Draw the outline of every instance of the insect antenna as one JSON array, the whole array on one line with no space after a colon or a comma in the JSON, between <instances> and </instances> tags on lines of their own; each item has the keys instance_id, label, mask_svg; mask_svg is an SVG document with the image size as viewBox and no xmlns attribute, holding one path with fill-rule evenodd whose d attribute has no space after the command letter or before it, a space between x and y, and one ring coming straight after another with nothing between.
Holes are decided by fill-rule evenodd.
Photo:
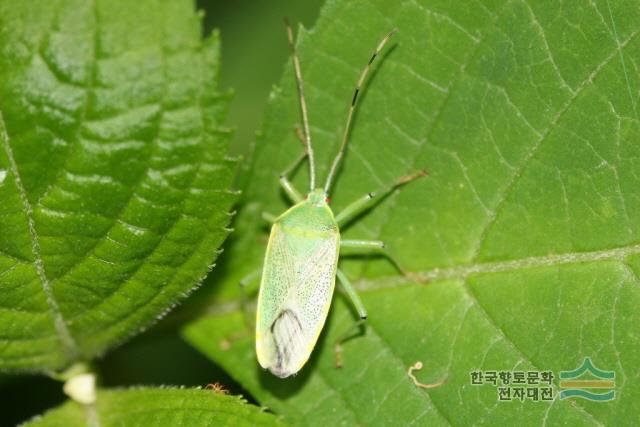
<instances>
[{"instance_id":1,"label":"insect antenna","mask_svg":"<svg viewBox=\"0 0 640 427\"><path fill-rule=\"evenodd\" d=\"M345 148L347 144L354 111L359 93L373 62L388 41L398 30L394 29L381 40L368 62L362 70L356 85L350 107L348 113L346 123L344 128L343 137L338 154L336 156L331 166L324 188L325 193L329 195L330 188L336 172L344 153Z\"/></svg>"},{"instance_id":2,"label":"insect antenna","mask_svg":"<svg viewBox=\"0 0 640 427\"><path fill-rule=\"evenodd\" d=\"M293 32L288 20L285 18L285 23L289 45L292 53L292 59L299 96L300 106L302 114L303 124L303 132L304 142L309 161L310 183L310 191L315 190L315 167L314 156L311 139L306 101L304 95L304 91L299 59L295 47L293 36Z\"/></svg>"}]
</instances>

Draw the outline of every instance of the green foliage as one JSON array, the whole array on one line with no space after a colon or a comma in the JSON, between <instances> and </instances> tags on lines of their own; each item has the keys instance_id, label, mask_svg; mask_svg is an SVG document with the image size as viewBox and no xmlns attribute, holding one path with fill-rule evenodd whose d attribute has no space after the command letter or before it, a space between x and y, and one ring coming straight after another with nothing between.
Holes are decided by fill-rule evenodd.
<instances>
[{"instance_id":1,"label":"green foliage","mask_svg":"<svg viewBox=\"0 0 640 427\"><path fill-rule=\"evenodd\" d=\"M229 133L220 128L228 98L216 93L219 43L217 34L202 41L200 21L190 1L168 2L72 1L0 2L0 201L0 323L1 327L0 368L41 371L59 370L78 360L90 360L114 344L140 331L185 297L211 268L217 249L227 235L228 212L236 197L229 190L235 163L225 158Z\"/></svg>"},{"instance_id":2,"label":"green foliage","mask_svg":"<svg viewBox=\"0 0 640 427\"><path fill-rule=\"evenodd\" d=\"M89 418L94 417L99 418L101 427L120 426L132 427L137 426L151 427L180 425L189 426L275 426L282 425L276 417L246 403L240 397L217 394L209 390L138 388L124 391L104 391L99 393L96 407L92 409L93 413ZM36 427L85 427L87 423L87 409L74 402L69 402L24 425Z\"/></svg>"},{"instance_id":3,"label":"green foliage","mask_svg":"<svg viewBox=\"0 0 640 427\"><path fill-rule=\"evenodd\" d=\"M357 74L380 38L394 26L400 31L380 60L361 99L349 149L331 201L336 212L357 197L405 173L426 167L429 177L404 187L344 230L344 238L382 239L402 266L427 278L429 284L415 283L397 273L384 258L348 257L342 264L356 282L370 316L364 334L346 342L343 369L335 370L333 340L356 319L352 310L338 294L314 357L296 378L280 380L261 370L256 363L251 332L242 337L245 326L240 310L207 316L185 330L188 340L232 374L257 400L296 424L458 425L503 423L507 425L600 425L633 423L640 410L640 387L635 381L640 370L638 322L640 258L640 161L638 95L640 88L640 9L637 2L594 1L564 8L556 2L496 1L478 3L433 1L328 1L314 31L300 33L299 46L320 176L335 153ZM217 300L237 301L239 278L260 266L265 247L265 228L260 221L260 210L278 213L287 208L276 177L302 150L292 130L300 118L292 72L287 69L280 89L273 92L266 115L264 135L258 142L234 242L228 249L226 274L215 278L225 284ZM573 399L544 403L528 401L498 403L496 387L470 385L471 370L573 370L589 355L599 368L616 371L616 399L605 404ZM446 378L445 385L429 390L416 387L406 372L418 360L425 366L414 374L425 384ZM299 189L306 190L307 172L300 169L295 181ZM219 343L232 337L240 337L227 351Z\"/></svg>"}]
</instances>

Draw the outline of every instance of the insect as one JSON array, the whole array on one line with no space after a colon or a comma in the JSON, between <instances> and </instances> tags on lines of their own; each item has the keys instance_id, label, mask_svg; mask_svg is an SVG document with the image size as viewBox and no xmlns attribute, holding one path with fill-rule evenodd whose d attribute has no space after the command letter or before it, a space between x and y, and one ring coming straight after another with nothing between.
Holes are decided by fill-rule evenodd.
<instances>
[{"instance_id":1,"label":"insect","mask_svg":"<svg viewBox=\"0 0 640 427\"><path fill-rule=\"evenodd\" d=\"M280 185L295 205L279 216L264 215L272 224L263 267L257 306L256 325L256 353L260 365L278 377L285 378L297 373L308 359L316 343L326 319L334 291L336 276L354 305L362 322L367 316L365 308L354 288L345 275L338 267L339 248L352 247L376 250L384 249L384 243L380 241L340 239L340 227L372 204L373 200L389 193L397 187L427 174L423 170L401 177L377 191L369 192L349 205L335 216L329 205L329 195L336 172L343 157L359 93L373 62L388 41L396 31L391 32L381 40L368 62L362 70L356 85L343 132L341 146L331 166L323 187L316 187L315 165L299 59L296 52L291 26L285 21L299 97L303 128L301 136L305 149L301 156L280 175ZM289 175L305 157L309 159L309 192L304 199L289 180Z\"/></svg>"},{"instance_id":2,"label":"insect","mask_svg":"<svg viewBox=\"0 0 640 427\"><path fill-rule=\"evenodd\" d=\"M210 383L205 386L206 391L207 390L211 390L216 394L226 395L230 393L229 392L224 386L224 385L218 382L213 382L215 383Z\"/></svg>"}]
</instances>

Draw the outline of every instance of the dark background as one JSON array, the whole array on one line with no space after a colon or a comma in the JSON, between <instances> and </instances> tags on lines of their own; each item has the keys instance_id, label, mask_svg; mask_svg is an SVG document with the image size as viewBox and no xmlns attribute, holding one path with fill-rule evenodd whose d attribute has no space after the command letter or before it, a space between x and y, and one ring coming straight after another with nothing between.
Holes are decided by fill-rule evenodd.
<instances>
[{"instance_id":1,"label":"dark background","mask_svg":"<svg viewBox=\"0 0 640 427\"><path fill-rule=\"evenodd\" d=\"M197 7L205 11L204 35L208 35L214 27L220 29L222 41L221 91L234 90L234 97L230 107L227 125L236 131L230 150L232 154L240 154L246 159L250 154L255 133L260 127L263 109L271 87L278 82L285 66L290 66L288 59L289 52L282 19L287 16L294 25L299 22L309 29L317 18L322 0L307 0L303 2L292 0L197 0ZM183 341L177 332L182 323L170 315L146 332L110 352L96 363L103 387L113 387L135 385L166 385L203 386L208 383L221 382L234 394L242 394L251 401L251 397L211 362ZM40 375L4 375L0 376L0 426L13 426L60 404L66 400L61 383ZM204 286L216 286L213 282L207 281ZM205 288L196 292L207 292Z\"/></svg>"}]
</instances>

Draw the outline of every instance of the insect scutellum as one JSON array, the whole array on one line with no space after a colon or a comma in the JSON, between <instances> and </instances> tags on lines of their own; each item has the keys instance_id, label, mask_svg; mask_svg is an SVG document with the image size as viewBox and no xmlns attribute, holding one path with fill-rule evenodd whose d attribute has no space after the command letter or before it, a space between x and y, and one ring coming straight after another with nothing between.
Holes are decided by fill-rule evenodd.
<instances>
[{"instance_id":1,"label":"insect scutellum","mask_svg":"<svg viewBox=\"0 0 640 427\"><path fill-rule=\"evenodd\" d=\"M285 20L299 97L303 126L300 137L306 150L280 176L281 186L294 205L280 216L263 215L272 225L263 267L256 316L256 351L260 365L281 378L296 374L307 361L311 353L325 322L332 299L336 277L356 309L361 319L353 325L358 328L367 317L367 312L354 287L338 266L339 250L347 247L381 251L385 246L381 240L350 240L341 238L340 227L354 219L358 213L373 206L374 197L387 195L396 188L427 173L422 170L403 176L375 191L369 192L354 201L335 215L328 205L328 195L344 154L358 97L372 63L396 30L392 31L382 39L361 72L350 104L339 150L330 167L324 186L316 188L316 170L300 64L294 45L292 29ZM306 156L309 161L309 190L306 197L302 196L289 180L288 176ZM351 327L336 343L336 365L341 366L341 343L353 332ZM384 253L400 271L407 274L389 255Z\"/></svg>"}]
</instances>

